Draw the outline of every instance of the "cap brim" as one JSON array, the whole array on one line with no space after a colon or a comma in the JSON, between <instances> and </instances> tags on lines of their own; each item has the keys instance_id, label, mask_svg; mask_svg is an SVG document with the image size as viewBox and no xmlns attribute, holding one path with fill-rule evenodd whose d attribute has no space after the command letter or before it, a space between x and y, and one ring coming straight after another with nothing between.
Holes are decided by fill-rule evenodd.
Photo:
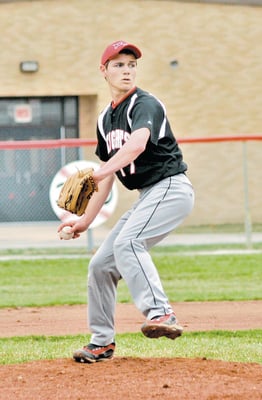
<instances>
[{"instance_id":1,"label":"cap brim","mask_svg":"<svg viewBox=\"0 0 262 400\"><path fill-rule=\"evenodd\" d=\"M132 44L126 42L120 41L116 42L111 45L107 47L102 56L101 60L101 64L106 64L106 62L115 58L122 51L126 49L132 52L136 58L137 59L141 57L142 53L139 48Z\"/></svg>"},{"instance_id":2,"label":"cap brim","mask_svg":"<svg viewBox=\"0 0 262 400\"><path fill-rule=\"evenodd\" d=\"M132 51L137 59L139 59L142 55L141 51L136 47L137 46L131 45L130 44L125 46L121 49L121 51L120 52L125 49L128 50Z\"/></svg>"}]
</instances>

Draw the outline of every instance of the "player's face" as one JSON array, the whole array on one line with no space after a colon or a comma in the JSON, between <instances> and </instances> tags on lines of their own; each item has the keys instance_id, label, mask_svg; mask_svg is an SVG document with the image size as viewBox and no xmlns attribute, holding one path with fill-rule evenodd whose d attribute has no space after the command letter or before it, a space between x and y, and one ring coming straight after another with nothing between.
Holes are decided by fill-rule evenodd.
<instances>
[{"instance_id":1,"label":"player's face","mask_svg":"<svg viewBox=\"0 0 262 400\"><path fill-rule=\"evenodd\" d=\"M120 54L115 58L108 62L107 66L101 66L101 70L111 89L120 93L125 93L134 88L137 69L137 62L135 57L131 54Z\"/></svg>"}]
</instances>

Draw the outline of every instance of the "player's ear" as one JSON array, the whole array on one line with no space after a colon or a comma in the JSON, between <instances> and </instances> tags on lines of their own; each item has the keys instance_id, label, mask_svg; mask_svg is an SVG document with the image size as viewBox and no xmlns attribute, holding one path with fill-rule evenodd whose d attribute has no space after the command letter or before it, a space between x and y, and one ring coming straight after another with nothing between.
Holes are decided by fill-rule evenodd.
<instances>
[{"instance_id":1,"label":"player's ear","mask_svg":"<svg viewBox=\"0 0 262 400\"><path fill-rule=\"evenodd\" d=\"M106 79L106 73L105 75L106 71L106 66L102 64L100 64L100 71L105 79Z\"/></svg>"}]
</instances>

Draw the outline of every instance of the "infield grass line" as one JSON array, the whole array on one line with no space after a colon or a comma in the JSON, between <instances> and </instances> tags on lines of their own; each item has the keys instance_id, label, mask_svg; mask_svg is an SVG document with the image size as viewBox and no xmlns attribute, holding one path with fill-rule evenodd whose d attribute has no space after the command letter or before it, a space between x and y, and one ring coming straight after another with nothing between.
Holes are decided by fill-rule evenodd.
<instances>
[{"instance_id":1,"label":"infield grass line","mask_svg":"<svg viewBox=\"0 0 262 400\"><path fill-rule=\"evenodd\" d=\"M199 301L221 301L262 300L261 286L262 278L262 254L253 254L201 255L187 256L163 254L159 255L151 255L156 264L166 293L170 302ZM25 307L63 305L86 304L86 296L88 259L80 257L68 259L62 258L57 259L17 260L0 261L0 307ZM124 281L120 281L118 287L117 302L124 303L132 302L129 291Z\"/></svg>"},{"instance_id":2,"label":"infield grass line","mask_svg":"<svg viewBox=\"0 0 262 400\"><path fill-rule=\"evenodd\" d=\"M255 330L235 331L219 331L197 332L186 333L174 341L165 338L161 338L157 340L145 338L141 333L119 334L116 338L116 350L115 354L117 357L158 358L193 358L214 359L234 362L257 363L262 364L262 329ZM90 341L90 335L70 335L66 336L30 336L6 338L0 339L0 364L14 364L23 363L35 360L40 360L64 358L72 358L72 353L77 349L82 347Z\"/></svg>"}]
</instances>

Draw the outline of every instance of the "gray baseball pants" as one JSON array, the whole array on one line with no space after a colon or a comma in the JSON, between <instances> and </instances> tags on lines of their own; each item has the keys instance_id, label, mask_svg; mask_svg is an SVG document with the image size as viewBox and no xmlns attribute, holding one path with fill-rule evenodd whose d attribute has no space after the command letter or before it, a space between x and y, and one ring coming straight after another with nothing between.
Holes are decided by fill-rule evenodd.
<instances>
[{"instance_id":1,"label":"gray baseball pants","mask_svg":"<svg viewBox=\"0 0 262 400\"><path fill-rule=\"evenodd\" d=\"M91 332L91 343L104 346L114 341L115 332L114 323L114 318L116 302L116 292L119 279L124 278L136 306L146 318L150 319L158 315L164 315L173 311L164 292L158 272L148 251L151 247L159 242L178 226L192 210L194 203L194 193L191 183L185 174L179 174L164 179L158 183L140 190L139 198L130 210L125 213L116 224L99 248L90 261L88 272L88 319Z\"/></svg>"}]
</instances>

